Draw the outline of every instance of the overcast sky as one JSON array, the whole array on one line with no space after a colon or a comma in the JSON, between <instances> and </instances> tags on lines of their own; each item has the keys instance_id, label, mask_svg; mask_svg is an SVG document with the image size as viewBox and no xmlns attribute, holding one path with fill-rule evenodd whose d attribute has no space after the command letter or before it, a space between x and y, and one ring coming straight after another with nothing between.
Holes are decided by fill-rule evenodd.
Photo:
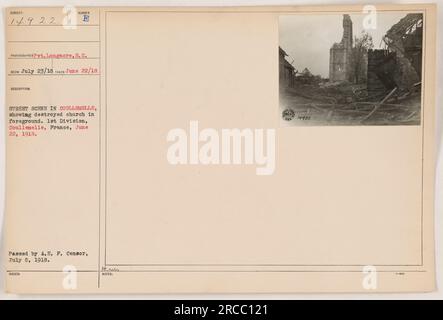
<instances>
[{"instance_id":1,"label":"overcast sky","mask_svg":"<svg viewBox=\"0 0 443 320\"><path fill-rule=\"evenodd\" d=\"M301 72L306 67L314 74L324 77L329 77L329 50L333 43L341 41L343 30L342 24L343 16L334 14L302 15L280 15L279 31L280 35L280 45L288 54L287 60L291 63L294 59L293 65ZM377 28L367 30L373 37L374 48L380 48L381 44L382 38L389 29L402 18L407 14L403 12L382 12L377 14ZM363 30L363 26L364 14L349 14L353 23L353 32L354 36L360 35Z\"/></svg>"}]
</instances>

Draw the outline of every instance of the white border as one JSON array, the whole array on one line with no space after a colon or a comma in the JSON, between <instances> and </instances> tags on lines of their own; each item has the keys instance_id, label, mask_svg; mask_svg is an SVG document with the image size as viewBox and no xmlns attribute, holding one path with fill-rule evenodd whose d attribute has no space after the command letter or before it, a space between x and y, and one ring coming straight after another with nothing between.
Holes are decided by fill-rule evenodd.
<instances>
[{"instance_id":1,"label":"white border","mask_svg":"<svg viewBox=\"0 0 443 320\"><path fill-rule=\"evenodd\" d=\"M4 293L3 236L3 224L5 184L5 112L4 108L5 94L5 53L4 8L14 6L63 6L67 4L78 6L219 6L264 5L315 5L386 4L387 0L372 0L368 1L354 0L290 0L284 1L274 0L198 0L176 1L143 0L133 1L116 0L112 1L84 0L73 1L55 0L40 0L37 5L36 0L3 0L0 6L2 11L0 15L0 99L2 107L0 113L0 250L0 300L7 299L98 299L102 298L109 299L358 299L434 299L443 300L443 291L440 287L443 282L443 246L442 242L443 236L442 219L443 199L442 144L443 117L442 98L443 86L443 72L438 72L443 54L441 38L443 25L443 3L436 0L395 1L395 3L438 3L437 52L437 94L436 98L437 164L435 198L435 225L436 259L437 291L431 293L377 294L254 294L214 294L206 295L202 294L186 295L173 294L169 295L71 295L13 295Z\"/></svg>"}]
</instances>

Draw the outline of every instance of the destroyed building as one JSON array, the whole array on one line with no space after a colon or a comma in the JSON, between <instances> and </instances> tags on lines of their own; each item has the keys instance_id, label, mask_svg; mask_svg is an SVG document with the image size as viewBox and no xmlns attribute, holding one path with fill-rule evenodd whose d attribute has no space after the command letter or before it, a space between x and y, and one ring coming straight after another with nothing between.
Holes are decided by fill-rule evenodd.
<instances>
[{"instance_id":1,"label":"destroyed building","mask_svg":"<svg viewBox=\"0 0 443 320\"><path fill-rule=\"evenodd\" d=\"M281 88L292 87L294 86L295 76L296 72L294 66L289 63L286 59L288 55L280 46L279 49L279 76L280 86Z\"/></svg>"},{"instance_id":2,"label":"destroyed building","mask_svg":"<svg viewBox=\"0 0 443 320\"><path fill-rule=\"evenodd\" d=\"M423 14L406 14L389 29L382 38L381 46L373 50L372 36L369 31L362 32L362 36L353 38L353 23L349 15L343 15L343 33L341 41L330 47L329 80L313 74L307 67L298 72L294 67L293 63L284 50L280 47L280 103L282 120L295 125L419 125L421 120L421 89L423 22ZM298 116L287 120L287 112L291 111ZM380 29L377 38L384 33Z\"/></svg>"},{"instance_id":3,"label":"destroyed building","mask_svg":"<svg viewBox=\"0 0 443 320\"><path fill-rule=\"evenodd\" d=\"M307 68L306 68L300 73L298 73L295 79L297 83L304 84L318 84L321 80L321 78L322 77L313 75L309 69Z\"/></svg>"},{"instance_id":4,"label":"destroyed building","mask_svg":"<svg viewBox=\"0 0 443 320\"><path fill-rule=\"evenodd\" d=\"M351 19L349 15L345 14L343 17L343 34L342 39L340 43L334 43L330 50L329 74L329 78L331 82L349 80L351 71L351 59L353 43L353 24Z\"/></svg>"},{"instance_id":5,"label":"destroyed building","mask_svg":"<svg viewBox=\"0 0 443 320\"><path fill-rule=\"evenodd\" d=\"M372 50L368 50L368 66L367 89L369 95L373 95L379 92L384 92L396 88L400 91L407 91L419 84L421 80L422 58L423 17L423 16L421 13L407 15L396 24L389 29L383 39L386 49Z\"/></svg>"}]
</instances>

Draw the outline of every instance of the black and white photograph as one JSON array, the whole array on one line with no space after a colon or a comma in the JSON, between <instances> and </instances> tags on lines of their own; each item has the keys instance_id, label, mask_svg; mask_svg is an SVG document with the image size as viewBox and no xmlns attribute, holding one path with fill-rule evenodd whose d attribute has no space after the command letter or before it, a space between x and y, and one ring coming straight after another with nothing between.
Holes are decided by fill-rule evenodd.
<instances>
[{"instance_id":1,"label":"black and white photograph","mask_svg":"<svg viewBox=\"0 0 443 320\"><path fill-rule=\"evenodd\" d=\"M329 14L304 14L282 15L279 19L279 89L280 121L282 126L321 126L334 125L338 126L357 125L420 125L421 121L422 89L423 13L397 11L386 12Z\"/></svg>"}]
</instances>

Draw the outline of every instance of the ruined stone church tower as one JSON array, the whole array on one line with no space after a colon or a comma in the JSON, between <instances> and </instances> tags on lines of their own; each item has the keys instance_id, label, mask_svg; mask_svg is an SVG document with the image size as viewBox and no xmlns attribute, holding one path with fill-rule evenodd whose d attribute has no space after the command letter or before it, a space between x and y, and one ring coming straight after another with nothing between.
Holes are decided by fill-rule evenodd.
<instances>
[{"instance_id":1,"label":"ruined stone church tower","mask_svg":"<svg viewBox=\"0 0 443 320\"><path fill-rule=\"evenodd\" d=\"M350 65L351 55L353 44L353 26L352 21L349 15L345 14L343 17L343 34L342 39L340 43L334 43L330 50L329 77L330 81L342 81L350 79Z\"/></svg>"}]
</instances>

